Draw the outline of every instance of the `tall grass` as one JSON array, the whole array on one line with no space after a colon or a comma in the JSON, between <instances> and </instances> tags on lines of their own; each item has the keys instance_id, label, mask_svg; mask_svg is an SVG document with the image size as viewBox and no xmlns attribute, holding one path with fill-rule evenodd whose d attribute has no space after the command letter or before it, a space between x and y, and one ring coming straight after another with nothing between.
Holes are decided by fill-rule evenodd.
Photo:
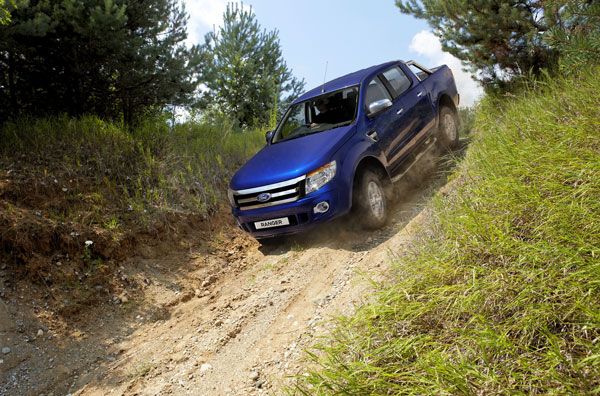
<instances>
[{"instance_id":1,"label":"tall grass","mask_svg":"<svg viewBox=\"0 0 600 396\"><path fill-rule=\"evenodd\" d=\"M191 122L171 127L163 121L148 121L132 131L122 125L103 121L95 117L84 117L80 119L59 117L47 119L22 119L17 122L4 125L0 132L0 151L2 164L16 173L22 172L24 179L38 180L43 185L52 185L52 179L62 186L66 178L77 185L72 189L72 184L66 185L74 198L83 198L92 194L96 202L106 206L110 204L139 214L147 214L153 211L192 211L205 215L213 214L221 204L227 202L225 191L227 182L235 171L249 157L264 145L264 131L232 132L231 128L207 125Z\"/></svg>"},{"instance_id":2,"label":"tall grass","mask_svg":"<svg viewBox=\"0 0 600 396\"><path fill-rule=\"evenodd\" d=\"M329 395L383 395L504 394L508 395L553 394L600 394L600 69L595 68L586 74L567 79L545 79L515 97L486 98L477 109L474 141L454 178L454 186L432 204L428 221L419 233L412 250L404 253L396 265L393 279L382 287L375 302L360 308L354 316L340 319L336 331L309 354L313 369L290 393Z\"/></svg>"}]
</instances>

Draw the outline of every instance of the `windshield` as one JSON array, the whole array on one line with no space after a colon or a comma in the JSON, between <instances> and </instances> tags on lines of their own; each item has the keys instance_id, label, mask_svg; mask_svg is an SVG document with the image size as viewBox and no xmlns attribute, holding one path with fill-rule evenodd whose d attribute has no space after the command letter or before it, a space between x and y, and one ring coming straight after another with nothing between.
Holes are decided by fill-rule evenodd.
<instances>
[{"instance_id":1,"label":"windshield","mask_svg":"<svg viewBox=\"0 0 600 396\"><path fill-rule=\"evenodd\" d=\"M351 124L356 116L357 103L358 99L358 86L354 86L329 93L292 105L284 117L273 139L273 143L276 143Z\"/></svg>"}]
</instances>

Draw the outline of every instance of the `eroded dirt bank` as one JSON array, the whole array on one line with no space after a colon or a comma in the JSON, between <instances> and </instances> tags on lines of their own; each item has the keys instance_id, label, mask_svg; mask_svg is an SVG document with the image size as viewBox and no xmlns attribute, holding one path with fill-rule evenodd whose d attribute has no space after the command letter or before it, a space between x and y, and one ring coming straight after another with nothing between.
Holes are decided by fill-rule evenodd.
<instances>
[{"instance_id":1,"label":"eroded dirt bank","mask_svg":"<svg viewBox=\"0 0 600 396\"><path fill-rule=\"evenodd\" d=\"M0 395L181 395L225 395L270 394L281 385L293 381L287 377L303 373L303 365L298 360L302 349L314 342L313 335L326 333L331 315L350 313L370 292L368 284L361 281L367 272L376 273L389 266L390 255L409 243L409 234L427 200L446 182L444 174L422 181L422 186L409 192L402 190L404 196L394 208L389 225L376 232L354 231L350 219L339 221L310 234L286 238L264 246L230 226L215 234L211 243L195 244L186 241L153 248L161 253L157 258L146 246L139 246L132 257L122 264L118 273L121 289L104 294L101 303L78 315L76 320L63 322L42 303L29 297L26 288L2 292L0 308L0 341L5 349L0 357Z\"/></svg>"}]
</instances>

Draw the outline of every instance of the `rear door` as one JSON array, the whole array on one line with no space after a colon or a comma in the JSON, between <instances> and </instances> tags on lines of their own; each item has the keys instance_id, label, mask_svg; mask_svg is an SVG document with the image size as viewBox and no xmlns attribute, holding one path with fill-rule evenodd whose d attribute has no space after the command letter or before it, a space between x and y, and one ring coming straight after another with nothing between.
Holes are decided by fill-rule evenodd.
<instances>
[{"instance_id":1,"label":"rear door","mask_svg":"<svg viewBox=\"0 0 600 396\"><path fill-rule=\"evenodd\" d=\"M418 140L426 135L429 130L435 125L435 117L428 92L418 79L413 78L404 71L399 65L382 73L382 79L388 88L395 97L394 103L398 117L395 124L395 134L394 141L392 142L388 161L392 168L398 167L405 156L415 145L411 143L413 140Z\"/></svg>"}]
</instances>

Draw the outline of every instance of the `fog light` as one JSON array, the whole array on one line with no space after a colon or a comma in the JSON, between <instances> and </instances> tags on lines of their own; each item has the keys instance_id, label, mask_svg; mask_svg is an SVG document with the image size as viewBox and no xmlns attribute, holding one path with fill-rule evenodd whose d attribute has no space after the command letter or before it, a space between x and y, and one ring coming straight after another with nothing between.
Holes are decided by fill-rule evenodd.
<instances>
[{"instance_id":1,"label":"fog light","mask_svg":"<svg viewBox=\"0 0 600 396\"><path fill-rule=\"evenodd\" d=\"M323 201L323 202L318 203L314 208L313 210L315 214L324 213L326 213L329 209L329 204L327 201Z\"/></svg>"}]
</instances>

